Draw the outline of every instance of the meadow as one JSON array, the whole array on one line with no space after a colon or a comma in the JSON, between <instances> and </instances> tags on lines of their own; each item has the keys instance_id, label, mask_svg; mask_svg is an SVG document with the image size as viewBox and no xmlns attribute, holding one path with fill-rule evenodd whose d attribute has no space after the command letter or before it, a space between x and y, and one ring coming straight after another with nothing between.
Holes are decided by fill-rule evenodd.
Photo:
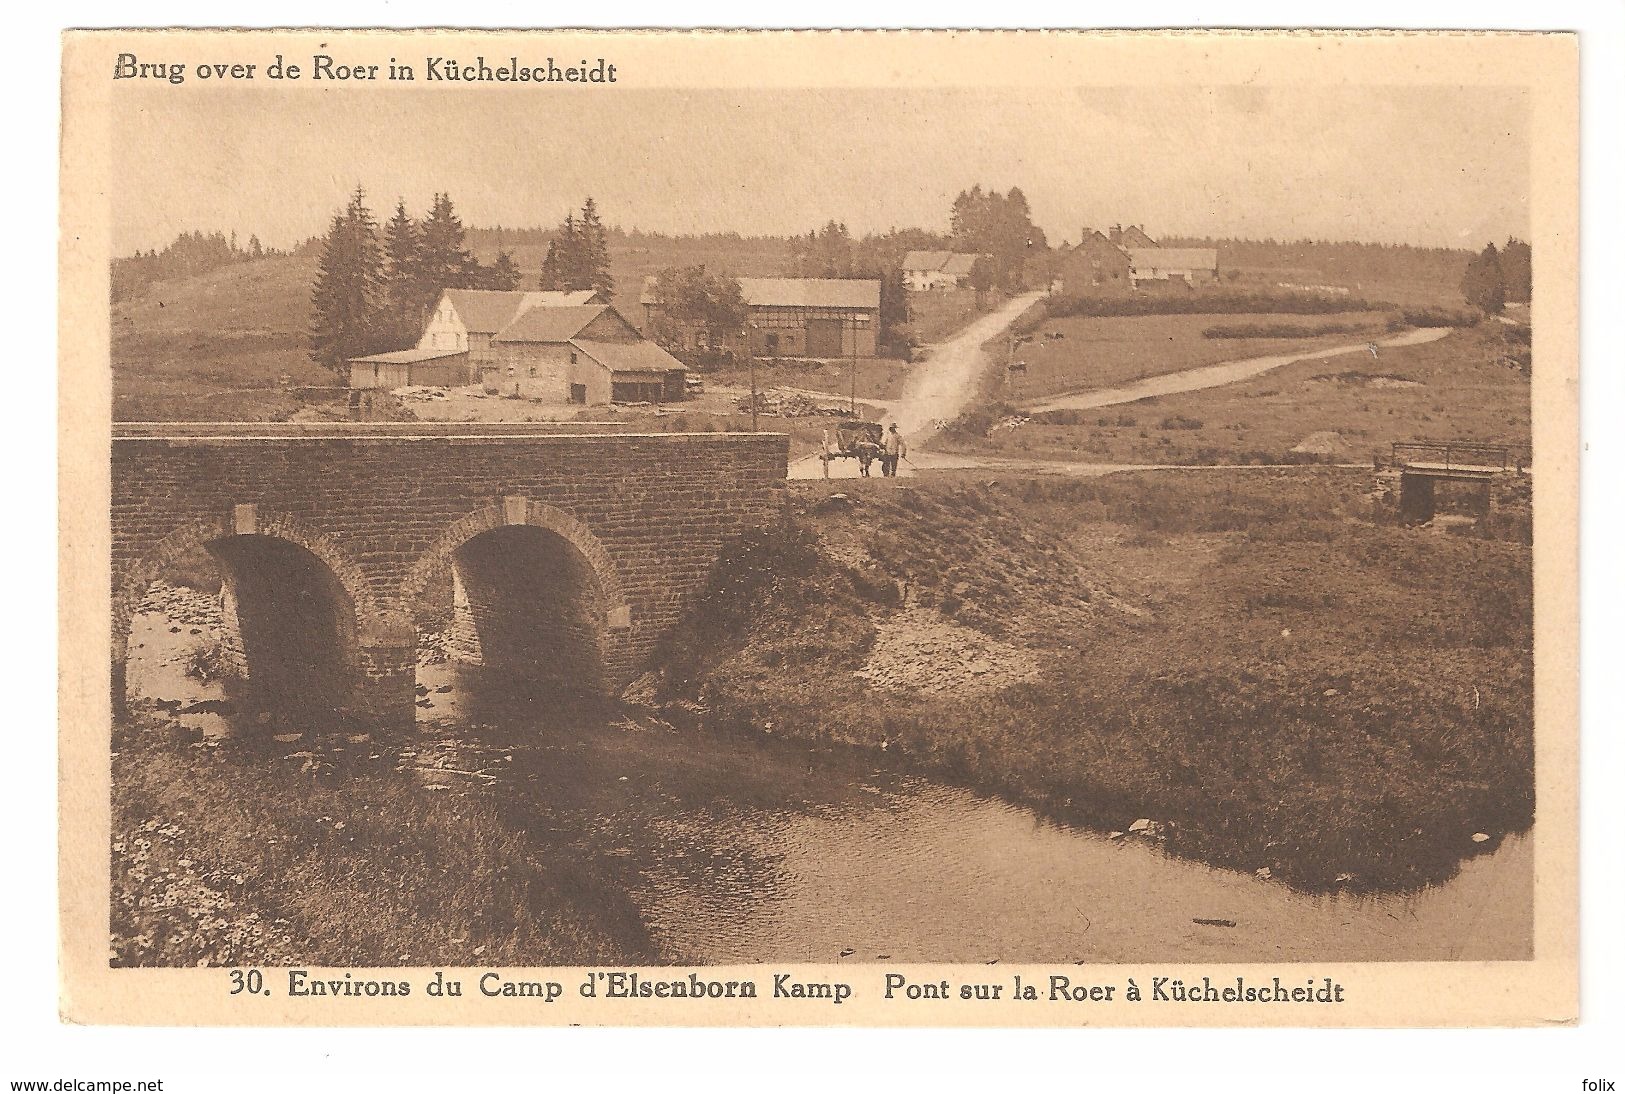
<instances>
[{"instance_id":1,"label":"meadow","mask_svg":"<svg viewBox=\"0 0 1625 1094\"><path fill-rule=\"evenodd\" d=\"M1370 461L1398 441L1429 439L1528 445L1531 411L1526 336L1499 323L1485 323L1425 344L1383 348L1375 359L1363 352L1299 361L1239 383L1090 410L1057 410L1024 417L1008 386L935 442L951 450L1033 458L1114 463L1205 464ZM1239 340L1203 340L1214 346L1237 345Z\"/></svg>"}]
</instances>

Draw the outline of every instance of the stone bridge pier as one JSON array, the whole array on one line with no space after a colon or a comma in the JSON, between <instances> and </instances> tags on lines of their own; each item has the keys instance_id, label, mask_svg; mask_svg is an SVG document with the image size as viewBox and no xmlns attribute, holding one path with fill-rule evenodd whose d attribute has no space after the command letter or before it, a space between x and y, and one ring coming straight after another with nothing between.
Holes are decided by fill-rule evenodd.
<instances>
[{"instance_id":1,"label":"stone bridge pier","mask_svg":"<svg viewBox=\"0 0 1625 1094\"><path fill-rule=\"evenodd\" d=\"M378 726L412 722L419 616L434 599L449 603L451 655L565 690L614 693L631 680L701 588L727 541L775 519L783 506L789 440L782 435L586 433L558 425L385 424L247 425L154 423L117 427L112 449L112 659L115 703L122 702L131 614L154 579L205 550L220 570L228 652L241 672L247 700L319 713L336 710Z\"/></svg>"}]
</instances>

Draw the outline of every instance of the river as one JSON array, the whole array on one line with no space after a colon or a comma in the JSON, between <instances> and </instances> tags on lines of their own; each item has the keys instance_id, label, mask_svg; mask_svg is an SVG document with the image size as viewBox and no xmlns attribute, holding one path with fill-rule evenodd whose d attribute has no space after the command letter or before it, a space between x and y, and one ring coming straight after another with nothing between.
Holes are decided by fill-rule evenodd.
<instances>
[{"instance_id":1,"label":"river","mask_svg":"<svg viewBox=\"0 0 1625 1094\"><path fill-rule=\"evenodd\" d=\"M420 713L421 748L460 757L452 767L495 771L500 794L520 796L521 813L546 831L538 840L563 841L585 867L625 888L666 955L675 962L1234 962L1527 959L1532 943L1532 836L1508 837L1492 852L1468 861L1450 882L1402 896L1306 895L1277 882L1170 857L1149 839L1108 836L1049 821L1020 806L879 766L867 755L776 740L667 727L615 713L596 715L483 695L467 672L443 663L419 669L428 704ZM176 671L173 657L202 638L153 611L137 615L129 680L137 694L188 701L219 694ZM415 774L420 785L446 777L427 767Z\"/></svg>"}]
</instances>

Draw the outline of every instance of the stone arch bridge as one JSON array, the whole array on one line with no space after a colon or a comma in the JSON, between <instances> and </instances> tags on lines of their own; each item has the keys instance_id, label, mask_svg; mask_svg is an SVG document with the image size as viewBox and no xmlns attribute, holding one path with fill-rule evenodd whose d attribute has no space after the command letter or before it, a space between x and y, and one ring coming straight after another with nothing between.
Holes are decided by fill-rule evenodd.
<instances>
[{"instance_id":1,"label":"stone arch bridge","mask_svg":"<svg viewBox=\"0 0 1625 1094\"><path fill-rule=\"evenodd\" d=\"M726 541L775 517L783 502L789 439L779 434L649 434L578 432L565 425L152 423L115 426L111 460L112 655L115 702L122 702L130 617L153 580L202 549L212 555L222 576L222 604L232 647L250 684L287 685L377 724L409 723L413 713L417 637L415 614L432 587L453 594L453 641L470 658L532 669L589 690L614 691L629 681L705 582Z\"/></svg>"}]
</instances>

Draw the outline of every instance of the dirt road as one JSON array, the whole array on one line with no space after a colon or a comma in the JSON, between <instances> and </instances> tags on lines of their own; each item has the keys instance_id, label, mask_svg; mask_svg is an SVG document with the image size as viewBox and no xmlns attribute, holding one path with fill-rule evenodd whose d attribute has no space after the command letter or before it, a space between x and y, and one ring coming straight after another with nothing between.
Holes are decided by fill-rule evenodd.
<instances>
[{"instance_id":1,"label":"dirt road","mask_svg":"<svg viewBox=\"0 0 1625 1094\"><path fill-rule=\"evenodd\" d=\"M983 343L1001 333L1041 296L1037 291L1011 298L1000 308L977 319L950 339L931 346L926 360L919 366L902 396L888 407L888 419L898 423L900 431L912 440L918 440L931 431L932 422L956 418L974 395L982 371L988 363L981 348Z\"/></svg>"},{"instance_id":2,"label":"dirt road","mask_svg":"<svg viewBox=\"0 0 1625 1094\"><path fill-rule=\"evenodd\" d=\"M1142 399L1205 389L1242 381L1298 361L1367 352L1367 343L1362 342L1289 354L1235 360L1150 378L1132 384L1056 397L1032 405L1029 410L1037 412L1065 409L1091 409L1132 402ZM1376 341L1379 348L1422 344L1437 340L1452 332L1452 328L1419 328Z\"/></svg>"}]
</instances>

